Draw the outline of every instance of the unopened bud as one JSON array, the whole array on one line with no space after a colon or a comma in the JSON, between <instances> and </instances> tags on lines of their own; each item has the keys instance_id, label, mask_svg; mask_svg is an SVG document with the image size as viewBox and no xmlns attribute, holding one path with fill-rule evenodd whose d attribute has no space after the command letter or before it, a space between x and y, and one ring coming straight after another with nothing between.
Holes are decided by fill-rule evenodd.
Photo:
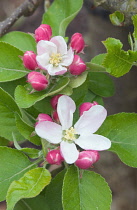
<instances>
[{"instance_id":1,"label":"unopened bud","mask_svg":"<svg viewBox=\"0 0 137 210\"><path fill-rule=\"evenodd\" d=\"M33 71L29 73L27 78L28 78L27 82L29 82L35 90L40 91L45 89L48 85L48 81L44 75L39 72L38 72Z\"/></svg>"},{"instance_id":2,"label":"unopened bud","mask_svg":"<svg viewBox=\"0 0 137 210\"><path fill-rule=\"evenodd\" d=\"M49 164L53 164L60 165L63 160L64 162L64 159L61 155L60 150L53 150L49 151L46 157L46 159Z\"/></svg>"},{"instance_id":3,"label":"unopened bud","mask_svg":"<svg viewBox=\"0 0 137 210\"><path fill-rule=\"evenodd\" d=\"M39 122L47 121L49 121L53 122L52 118L47 114L42 113L40 114L39 114L36 120L39 121L35 123L35 127Z\"/></svg>"},{"instance_id":4,"label":"unopened bud","mask_svg":"<svg viewBox=\"0 0 137 210\"><path fill-rule=\"evenodd\" d=\"M52 114L52 117L55 122L60 123L60 122L57 111L55 109Z\"/></svg>"},{"instance_id":5,"label":"unopened bud","mask_svg":"<svg viewBox=\"0 0 137 210\"><path fill-rule=\"evenodd\" d=\"M81 56L75 55L74 54L74 58L72 63L69 67L69 70L72 75L79 75L83 73L86 69L86 65L80 57Z\"/></svg>"},{"instance_id":6,"label":"unopened bud","mask_svg":"<svg viewBox=\"0 0 137 210\"><path fill-rule=\"evenodd\" d=\"M36 61L36 54L32 51L26 51L23 56L23 63L25 67L26 68L30 70L35 70L38 66L37 62Z\"/></svg>"},{"instance_id":7,"label":"unopened bud","mask_svg":"<svg viewBox=\"0 0 137 210\"><path fill-rule=\"evenodd\" d=\"M53 109L56 109L57 107L58 100L61 95L62 97L62 94L59 94L57 95L53 97L52 97L50 102Z\"/></svg>"},{"instance_id":8,"label":"unopened bud","mask_svg":"<svg viewBox=\"0 0 137 210\"><path fill-rule=\"evenodd\" d=\"M50 26L46 24L41 24L35 31L35 38L36 42L39 42L41 40L45 40L49 41L52 35L52 30Z\"/></svg>"},{"instance_id":9,"label":"unopened bud","mask_svg":"<svg viewBox=\"0 0 137 210\"><path fill-rule=\"evenodd\" d=\"M72 48L72 49L76 51L76 53L78 53L82 52L85 46L85 43L83 37L81 33L77 33L73 34L71 38L70 45Z\"/></svg>"},{"instance_id":10,"label":"unopened bud","mask_svg":"<svg viewBox=\"0 0 137 210\"><path fill-rule=\"evenodd\" d=\"M90 168L93 164L99 160L100 156L98 152L99 151L89 150L87 151L83 151L79 153L79 156L76 162L75 161L75 165L82 169L86 169Z\"/></svg>"},{"instance_id":11,"label":"unopened bud","mask_svg":"<svg viewBox=\"0 0 137 210\"><path fill-rule=\"evenodd\" d=\"M95 100L93 103L87 102L84 103L80 105L79 109L80 115L81 116L85 110L86 111L87 111L92 107L96 105L98 105L98 104Z\"/></svg>"}]
</instances>

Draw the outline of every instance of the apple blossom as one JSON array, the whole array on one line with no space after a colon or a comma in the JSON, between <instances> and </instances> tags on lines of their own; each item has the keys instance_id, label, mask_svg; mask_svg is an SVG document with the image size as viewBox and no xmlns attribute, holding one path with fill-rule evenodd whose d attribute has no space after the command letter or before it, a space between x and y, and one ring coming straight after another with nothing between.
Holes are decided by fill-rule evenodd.
<instances>
[{"instance_id":1,"label":"apple blossom","mask_svg":"<svg viewBox=\"0 0 137 210\"><path fill-rule=\"evenodd\" d=\"M55 95L55 96L51 98L50 103L54 110L55 109L57 108L57 105L59 97L63 95L64 94L57 94L59 95Z\"/></svg>"},{"instance_id":2,"label":"apple blossom","mask_svg":"<svg viewBox=\"0 0 137 210\"><path fill-rule=\"evenodd\" d=\"M72 49L76 51L76 53L78 53L82 52L85 46L85 43L83 37L81 33L77 33L73 34L71 38L70 45L72 48Z\"/></svg>"},{"instance_id":3,"label":"apple blossom","mask_svg":"<svg viewBox=\"0 0 137 210\"><path fill-rule=\"evenodd\" d=\"M93 103L87 102L84 103L80 105L79 109L80 115L81 116L82 115L84 111L88 111L92 106L98 105L98 104L95 100Z\"/></svg>"},{"instance_id":4,"label":"apple blossom","mask_svg":"<svg viewBox=\"0 0 137 210\"><path fill-rule=\"evenodd\" d=\"M63 74L67 71L67 67L72 63L74 55L73 51L71 47L69 48L71 49L67 50L67 45L63 37L59 36L56 36L52 38L48 41L42 40L38 42L37 47L37 54L36 59L39 66L41 68L45 70L47 70L48 73L53 76L55 75L59 75Z\"/></svg>"},{"instance_id":5,"label":"apple blossom","mask_svg":"<svg viewBox=\"0 0 137 210\"><path fill-rule=\"evenodd\" d=\"M41 24L35 31L35 38L36 42L39 42L41 40L48 40L49 41L52 35L52 30L50 26L46 24Z\"/></svg>"},{"instance_id":6,"label":"apple blossom","mask_svg":"<svg viewBox=\"0 0 137 210\"><path fill-rule=\"evenodd\" d=\"M36 54L32 51L26 51L23 56L23 64L25 67L26 68L30 70L35 70L38 66L38 65L36 61Z\"/></svg>"},{"instance_id":7,"label":"apple blossom","mask_svg":"<svg viewBox=\"0 0 137 210\"><path fill-rule=\"evenodd\" d=\"M35 123L35 127L39 122L45 121L49 121L53 122L52 118L47 114L41 113L40 113L36 119L38 122Z\"/></svg>"},{"instance_id":8,"label":"apple blossom","mask_svg":"<svg viewBox=\"0 0 137 210\"><path fill-rule=\"evenodd\" d=\"M64 159L61 155L60 150L53 150L49 151L46 157L46 159L49 164L53 164L60 165L63 160L64 162Z\"/></svg>"},{"instance_id":9,"label":"apple blossom","mask_svg":"<svg viewBox=\"0 0 137 210\"><path fill-rule=\"evenodd\" d=\"M53 144L59 144L60 142L60 148L61 154L67 163L70 164L74 163L78 158L79 154L79 152L77 149L76 145L80 146L82 149L87 150L95 150L99 151L109 149L111 145L111 141L107 138L103 136L96 134L94 134L102 124L107 116L107 112L105 108L101 105L97 105L92 107L81 116L74 126L72 126L73 118L73 114L76 110L76 106L74 102L69 96L64 95L59 98L57 108L58 116L60 121L60 125L54 122L50 122L48 121L44 122L40 122L35 128L37 135L44 139Z\"/></svg>"},{"instance_id":10,"label":"apple blossom","mask_svg":"<svg viewBox=\"0 0 137 210\"><path fill-rule=\"evenodd\" d=\"M87 151L83 151L79 153L79 156L75 163L75 165L82 169L87 169L93 165L93 164L99 160L100 156L98 152L99 151L88 150Z\"/></svg>"}]
</instances>

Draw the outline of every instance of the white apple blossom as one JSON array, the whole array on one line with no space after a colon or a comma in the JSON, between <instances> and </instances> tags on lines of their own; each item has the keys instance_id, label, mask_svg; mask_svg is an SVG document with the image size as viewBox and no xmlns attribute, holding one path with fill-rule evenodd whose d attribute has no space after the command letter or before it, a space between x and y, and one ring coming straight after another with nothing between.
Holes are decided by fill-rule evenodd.
<instances>
[{"instance_id":1,"label":"white apple blossom","mask_svg":"<svg viewBox=\"0 0 137 210\"><path fill-rule=\"evenodd\" d=\"M103 106L99 105L94 106L89 109L89 110L84 112L75 125L72 128L73 118L73 114L75 111L76 107L74 101L68 96L64 95L59 98L58 102L57 109L58 114L61 125L60 125L56 123L47 121L45 122L40 122L35 128L37 134L42 138L53 144L59 144L60 142L60 147L61 153L67 163L71 164L75 162L78 158L79 154L79 152L77 149L76 144L85 150L95 150L99 151L109 149L111 145L111 141L107 138L103 136L99 135L93 133L97 131L104 121L107 115L107 111L106 110Z\"/></svg>"},{"instance_id":2,"label":"white apple blossom","mask_svg":"<svg viewBox=\"0 0 137 210\"><path fill-rule=\"evenodd\" d=\"M63 74L67 71L67 67L72 63L74 55L73 51L71 47L69 48L71 49L67 50L67 45L63 37L59 36L56 36L52 38L51 37L50 41L42 40L38 42L37 47L37 54L36 59L38 64L42 69L47 70L48 73L53 76L55 75L59 75Z\"/></svg>"}]
</instances>

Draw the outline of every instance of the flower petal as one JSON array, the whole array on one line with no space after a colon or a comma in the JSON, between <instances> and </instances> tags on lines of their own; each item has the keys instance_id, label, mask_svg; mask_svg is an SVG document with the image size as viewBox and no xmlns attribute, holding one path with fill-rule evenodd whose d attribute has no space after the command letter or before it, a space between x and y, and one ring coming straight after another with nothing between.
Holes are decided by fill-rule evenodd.
<instances>
[{"instance_id":1,"label":"flower petal","mask_svg":"<svg viewBox=\"0 0 137 210\"><path fill-rule=\"evenodd\" d=\"M107 111L106 110L103 106L99 105L94 105L96 106L91 107L89 110L84 112L83 114L79 119L75 125L76 126L74 126L78 134L81 134L87 136L85 135L90 135L90 133L93 133L97 131L104 121L107 115Z\"/></svg>"},{"instance_id":2,"label":"flower petal","mask_svg":"<svg viewBox=\"0 0 137 210\"><path fill-rule=\"evenodd\" d=\"M37 47L37 54L40 55L45 54L43 53L48 53L50 55L53 53L57 53L57 48L55 44L49 41L46 41L42 40L38 42Z\"/></svg>"},{"instance_id":3,"label":"flower petal","mask_svg":"<svg viewBox=\"0 0 137 210\"><path fill-rule=\"evenodd\" d=\"M67 54L67 45L63 37L61 36L56 36L52 38L51 38L50 42L54 43L57 47L57 53L60 53L62 55Z\"/></svg>"},{"instance_id":4,"label":"flower petal","mask_svg":"<svg viewBox=\"0 0 137 210\"><path fill-rule=\"evenodd\" d=\"M71 47L70 48L67 53L67 54L62 57L62 60L60 64L64 66L68 66L73 62L74 54L74 53Z\"/></svg>"},{"instance_id":5,"label":"flower petal","mask_svg":"<svg viewBox=\"0 0 137 210\"><path fill-rule=\"evenodd\" d=\"M81 147L82 149L89 150L95 150L100 151L109 149L111 146L111 141L107 138L103 136L95 134L91 134L88 136L80 136L77 140L76 138L75 143Z\"/></svg>"},{"instance_id":6,"label":"flower petal","mask_svg":"<svg viewBox=\"0 0 137 210\"><path fill-rule=\"evenodd\" d=\"M44 53L44 54L36 56L36 60L40 68L44 68L43 69L47 70L46 67L49 63L49 60L50 58L48 53Z\"/></svg>"},{"instance_id":7,"label":"flower petal","mask_svg":"<svg viewBox=\"0 0 137 210\"><path fill-rule=\"evenodd\" d=\"M68 129L72 126L73 118L73 113L75 112L76 106L74 102L69 96L64 95L60 97L58 101L57 110L57 111L59 118L60 121L62 126L62 130L64 130Z\"/></svg>"},{"instance_id":8,"label":"flower petal","mask_svg":"<svg viewBox=\"0 0 137 210\"><path fill-rule=\"evenodd\" d=\"M55 144L57 144L61 142L62 134L62 130L61 126L53 122L48 121L44 121L39 123L38 123L35 128L35 130L38 136L40 136L40 137L45 139L49 142Z\"/></svg>"},{"instance_id":9,"label":"flower petal","mask_svg":"<svg viewBox=\"0 0 137 210\"><path fill-rule=\"evenodd\" d=\"M72 164L73 163L78 159L79 153L77 149L75 144L74 143L70 143L63 141L62 141L60 145L60 147L61 153L65 160L68 164Z\"/></svg>"},{"instance_id":10,"label":"flower petal","mask_svg":"<svg viewBox=\"0 0 137 210\"><path fill-rule=\"evenodd\" d=\"M64 74L67 70L67 68L63 67L60 65L56 67L55 68L52 64L48 64L46 67L46 69L50 75L54 76L55 75L59 75Z\"/></svg>"}]
</instances>

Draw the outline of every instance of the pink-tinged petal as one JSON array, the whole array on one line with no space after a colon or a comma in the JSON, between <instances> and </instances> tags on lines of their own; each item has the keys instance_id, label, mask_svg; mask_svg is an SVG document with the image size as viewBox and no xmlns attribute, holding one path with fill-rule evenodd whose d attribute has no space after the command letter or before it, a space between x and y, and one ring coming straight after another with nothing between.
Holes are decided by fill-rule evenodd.
<instances>
[{"instance_id":1,"label":"pink-tinged petal","mask_svg":"<svg viewBox=\"0 0 137 210\"><path fill-rule=\"evenodd\" d=\"M104 121L106 119L107 113L106 109L102 106L101 105L98 105L91 107L89 110L84 112L83 114L79 119L75 125L76 126L74 126L78 134L81 134L87 136L97 131Z\"/></svg>"},{"instance_id":2,"label":"pink-tinged petal","mask_svg":"<svg viewBox=\"0 0 137 210\"><path fill-rule=\"evenodd\" d=\"M45 139L49 142L55 144L57 144L61 142L62 134L62 130L61 126L53 122L47 121L43 121L45 122L41 122L36 125L35 130L38 136L40 136L40 137Z\"/></svg>"},{"instance_id":3,"label":"pink-tinged petal","mask_svg":"<svg viewBox=\"0 0 137 210\"><path fill-rule=\"evenodd\" d=\"M65 66L69 66L73 61L74 55L74 53L71 47L70 48L67 53L67 54L62 57L62 60L61 65Z\"/></svg>"},{"instance_id":4,"label":"pink-tinged petal","mask_svg":"<svg viewBox=\"0 0 137 210\"><path fill-rule=\"evenodd\" d=\"M36 56L36 60L39 66L44 69L46 70L46 66L49 64L49 60L50 58L48 53L44 53L44 54Z\"/></svg>"},{"instance_id":5,"label":"pink-tinged petal","mask_svg":"<svg viewBox=\"0 0 137 210\"><path fill-rule=\"evenodd\" d=\"M75 143L81 147L82 149L89 150L95 150L100 151L109 149L111 146L111 141L107 138L103 136L95 134L91 134L88 136L80 136L77 140L76 138Z\"/></svg>"},{"instance_id":6,"label":"pink-tinged petal","mask_svg":"<svg viewBox=\"0 0 137 210\"><path fill-rule=\"evenodd\" d=\"M55 44L49 41L46 41L42 40L38 42L37 47L37 54L40 55L45 54L43 53L48 53L50 55L53 53L57 53L57 48Z\"/></svg>"},{"instance_id":7,"label":"pink-tinged petal","mask_svg":"<svg viewBox=\"0 0 137 210\"><path fill-rule=\"evenodd\" d=\"M74 143L70 143L63 141L62 141L60 145L61 154L64 158L67 163L70 164L74 163L78 158L79 154L78 150L77 149L75 144Z\"/></svg>"},{"instance_id":8,"label":"pink-tinged petal","mask_svg":"<svg viewBox=\"0 0 137 210\"><path fill-rule=\"evenodd\" d=\"M54 43L57 47L57 52L61 54L62 55L67 54L67 45L63 37L61 36L56 36L52 38L51 38L50 42Z\"/></svg>"},{"instance_id":9,"label":"pink-tinged petal","mask_svg":"<svg viewBox=\"0 0 137 210\"><path fill-rule=\"evenodd\" d=\"M45 67L49 74L53 76L55 75L59 75L64 74L67 70L67 68L63 67L60 65L56 67L55 67L51 64L49 64Z\"/></svg>"},{"instance_id":10,"label":"pink-tinged petal","mask_svg":"<svg viewBox=\"0 0 137 210\"><path fill-rule=\"evenodd\" d=\"M62 130L64 130L68 129L72 126L73 118L73 113L75 112L76 108L76 106L74 102L69 96L64 95L60 97L58 101L57 110L58 116L62 126Z\"/></svg>"}]
</instances>

